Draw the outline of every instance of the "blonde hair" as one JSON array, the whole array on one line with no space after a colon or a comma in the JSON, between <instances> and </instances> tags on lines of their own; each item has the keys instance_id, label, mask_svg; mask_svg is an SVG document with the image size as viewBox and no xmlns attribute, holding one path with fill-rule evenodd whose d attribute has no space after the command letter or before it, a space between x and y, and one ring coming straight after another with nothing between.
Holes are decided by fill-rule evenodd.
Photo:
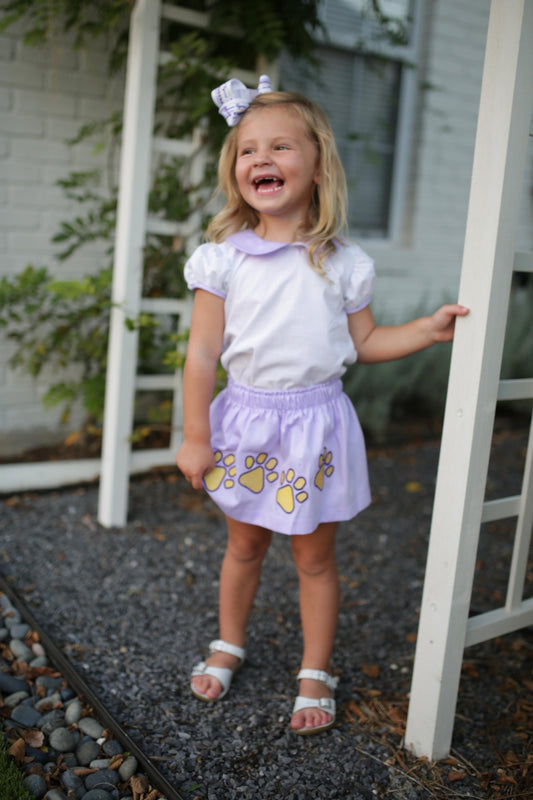
<instances>
[{"instance_id":1,"label":"blonde hair","mask_svg":"<svg viewBox=\"0 0 533 800\"><path fill-rule=\"evenodd\" d=\"M297 93L276 91L262 94L254 99L244 114L243 119L251 111L269 106L285 106L298 114L304 123L309 137L316 145L319 159L320 181L315 187L309 210L309 228L302 232L302 239L307 242L310 261L314 269L321 274L325 274L324 264L328 256L335 251L339 236L345 231L347 194L345 174L338 154L333 132L326 116L320 107L305 97ZM220 154L218 169L218 186L215 195L224 194L226 198L226 205L211 221L206 231L206 238L216 242L222 242L230 235L246 228L255 228L260 221L256 211L244 201L240 193L235 176L235 166L237 155L238 125L232 128L225 141Z\"/></svg>"}]
</instances>

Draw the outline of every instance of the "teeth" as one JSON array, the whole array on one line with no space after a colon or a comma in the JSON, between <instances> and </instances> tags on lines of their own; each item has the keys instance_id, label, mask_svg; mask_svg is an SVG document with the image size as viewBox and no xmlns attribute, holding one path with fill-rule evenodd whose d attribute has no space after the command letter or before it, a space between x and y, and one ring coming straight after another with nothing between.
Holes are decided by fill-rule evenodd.
<instances>
[{"instance_id":1,"label":"teeth","mask_svg":"<svg viewBox=\"0 0 533 800\"><path fill-rule=\"evenodd\" d=\"M262 185L269 184L281 184L284 182L280 179L275 177L265 177L254 180L254 185L258 187Z\"/></svg>"}]
</instances>

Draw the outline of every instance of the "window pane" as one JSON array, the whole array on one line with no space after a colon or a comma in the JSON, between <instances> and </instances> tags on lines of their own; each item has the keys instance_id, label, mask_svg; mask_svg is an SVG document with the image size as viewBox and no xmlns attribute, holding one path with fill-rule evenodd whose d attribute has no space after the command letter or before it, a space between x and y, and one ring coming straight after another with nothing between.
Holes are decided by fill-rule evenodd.
<instances>
[{"instance_id":1,"label":"window pane","mask_svg":"<svg viewBox=\"0 0 533 800\"><path fill-rule=\"evenodd\" d=\"M352 235L386 235L388 230L389 202L396 130L400 76L402 67L400 63L329 46L319 46L315 52L320 64L318 78L310 76L308 71L288 56L282 57L281 72L283 89L300 91L320 104L328 116L334 130L341 158L346 171L349 191L349 222Z\"/></svg>"},{"instance_id":2,"label":"window pane","mask_svg":"<svg viewBox=\"0 0 533 800\"><path fill-rule=\"evenodd\" d=\"M412 0L379 0L379 15L370 0L321 0L319 10L320 16L328 31L329 37L337 43L354 47L364 45L368 47L380 43L402 45L408 45L412 31Z\"/></svg>"}]
</instances>

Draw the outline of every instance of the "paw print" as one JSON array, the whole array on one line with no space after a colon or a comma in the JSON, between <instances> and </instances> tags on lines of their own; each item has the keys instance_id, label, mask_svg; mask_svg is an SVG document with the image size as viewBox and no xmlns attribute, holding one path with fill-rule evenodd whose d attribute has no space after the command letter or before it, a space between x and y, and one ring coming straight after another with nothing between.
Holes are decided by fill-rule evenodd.
<instances>
[{"instance_id":1,"label":"paw print","mask_svg":"<svg viewBox=\"0 0 533 800\"><path fill-rule=\"evenodd\" d=\"M220 451L216 451L214 455L217 465L208 473L204 477L204 484L209 491L215 491L223 484L226 489L234 488L235 482L236 469L235 462L235 455L229 454L224 457Z\"/></svg>"},{"instance_id":2,"label":"paw print","mask_svg":"<svg viewBox=\"0 0 533 800\"><path fill-rule=\"evenodd\" d=\"M295 507L295 500L299 503L305 502L308 498L308 493L303 490L306 484L306 480L302 476L295 478L295 471L291 468L281 475L280 481L283 485L279 488L276 494L276 499L281 508L287 513L292 513Z\"/></svg>"},{"instance_id":3,"label":"paw print","mask_svg":"<svg viewBox=\"0 0 533 800\"><path fill-rule=\"evenodd\" d=\"M275 471L277 464L277 459L273 457L269 458L266 453L259 453L256 458L250 455L246 457L245 464L247 471L241 474L238 480L241 485L253 492L259 494L263 490L265 479L271 483L277 479L279 475Z\"/></svg>"},{"instance_id":4,"label":"paw print","mask_svg":"<svg viewBox=\"0 0 533 800\"><path fill-rule=\"evenodd\" d=\"M324 478L332 475L334 471L334 467L331 463L332 459L332 452L327 450L324 446L323 452L319 458L319 469L315 477L314 482L315 486L320 490L323 490L324 486Z\"/></svg>"}]
</instances>

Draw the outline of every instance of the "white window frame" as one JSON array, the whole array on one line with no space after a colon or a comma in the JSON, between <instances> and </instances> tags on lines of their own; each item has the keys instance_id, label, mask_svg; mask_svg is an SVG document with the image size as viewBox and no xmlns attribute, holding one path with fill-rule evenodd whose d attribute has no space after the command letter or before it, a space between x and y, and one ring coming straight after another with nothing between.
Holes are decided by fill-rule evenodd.
<instances>
[{"instance_id":1,"label":"white window frame","mask_svg":"<svg viewBox=\"0 0 533 800\"><path fill-rule=\"evenodd\" d=\"M409 207L408 198L408 189L410 173L412 168L412 159L415 119L420 78L419 71L421 43L422 15L422 0L411 0L411 10L412 24L410 42L405 46L394 46L386 42L357 42L357 35L348 30L344 34L337 32L331 34L317 33L316 42L318 46L337 48L354 54L376 56L402 63L398 107L394 146L386 231L380 236L370 233L356 233L358 240L373 241L381 245L399 242L403 237L406 211Z\"/></svg>"}]
</instances>

